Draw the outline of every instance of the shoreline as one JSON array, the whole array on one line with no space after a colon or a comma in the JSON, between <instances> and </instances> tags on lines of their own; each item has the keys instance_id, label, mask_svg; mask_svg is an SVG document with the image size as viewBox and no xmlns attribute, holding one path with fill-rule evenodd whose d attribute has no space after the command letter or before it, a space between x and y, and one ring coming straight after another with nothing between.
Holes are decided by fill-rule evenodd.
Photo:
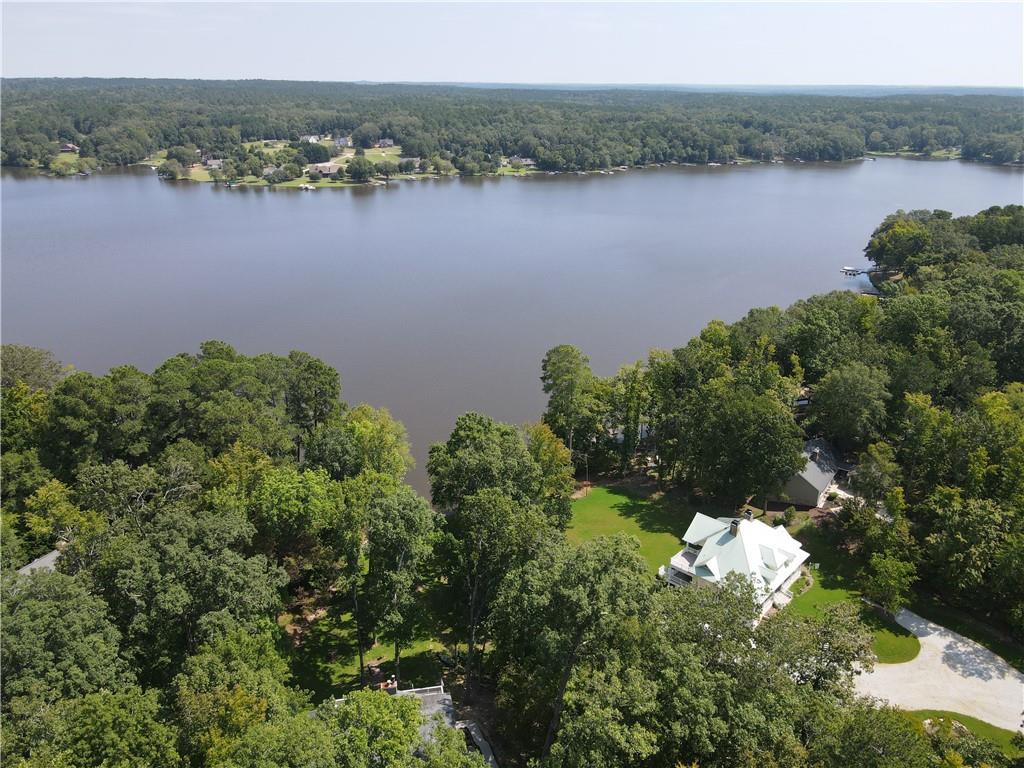
<instances>
[{"instance_id":1,"label":"shoreline","mask_svg":"<svg viewBox=\"0 0 1024 768\"><path fill-rule=\"evenodd\" d=\"M548 171L535 169L462 175L458 173L440 174L433 172L398 173L389 179L375 178L364 182L328 179L313 181L304 176L275 184L253 177L231 183L211 179L206 168L196 167L200 177L186 176L175 179L159 179L171 183L186 182L212 185L223 188L268 189L280 188L301 191L316 191L320 189L364 189L390 186L390 182L414 182L453 179L467 180L472 179L528 178L570 176L588 177L605 175L609 176L635 171L672 168L683 169L727 169L756 166L816 167L827 166L844 166L859 162L876 161L880 159L895 159L924 162L956 162L994 168L1024 170L1024 163L988 163L966 160L958 155L940 156L929 156L908 152L869 152L862 156L842 160L805 161L800 159L757 160L743 157L727 163L698 163L670 161L604 169ZM3 173L26 177L65 179L148 169L155 174L158 168L150 157L142 161L126 165L101 167L86 173L60 174L37 168L3 166Z\"/></svg>"}]
</instances>

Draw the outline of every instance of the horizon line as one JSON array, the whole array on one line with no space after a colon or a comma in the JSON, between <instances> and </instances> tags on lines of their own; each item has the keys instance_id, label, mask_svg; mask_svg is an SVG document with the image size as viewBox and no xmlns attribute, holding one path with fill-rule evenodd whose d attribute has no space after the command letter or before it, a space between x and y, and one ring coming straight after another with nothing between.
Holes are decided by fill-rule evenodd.
<instances>
[{"instance_id":1,"label":"horizon line","mask_svg":"<svg viewBox=\"0 0 1024 768\"><path fill-rule=\"evenodd\" d=\"M481 80L413 80L409 79L377 80L366 79L338 80L313 78L303 79L257 76L251 77L195 77L160 75L14 75L0 74L0 80L179 80L193 82L252 82L256 81L366 85L421 85L545 87L580 88L822 88L906 88L925 89L948 88L1017 90L1024 91L1024 85L972 84L944 83L940 84L851 82L809 83L790 82L784 83L763 83L735 82L721 83L640 81L622 82Z\"/></svg>"}]
</instances>

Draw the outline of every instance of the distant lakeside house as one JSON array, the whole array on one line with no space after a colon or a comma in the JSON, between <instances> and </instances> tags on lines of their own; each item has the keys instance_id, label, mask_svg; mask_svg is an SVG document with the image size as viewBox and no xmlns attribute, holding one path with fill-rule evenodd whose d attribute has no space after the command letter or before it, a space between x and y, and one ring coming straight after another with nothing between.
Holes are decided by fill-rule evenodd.
<instances>
[{"instance_id":1,"label":"distant lakeside house","mask_svg":"<svg viewBox=\"0 0 1024 768\"><path fill-rule=\"evenodd\" d=\"M79 152L79 146L72 143L63 143L60 148L60 152L65 153L75 153Z\"/></svg>"},{"instance_id":2,"label":"distant lakeside house","mask_svg":"<svg viewBox=\"0 0 1024 768\"><path fill-rule=\"evenodd\" d=\"M753 584L762 616L773 607L786 604L791 596L786 590L798 576L809 555L782 525L773 527L752 518L750 512L743 518L713 517L697 513L683 537L685 547L672 557L669 564L659 569L659 575L671 586L718 587L729 574L737 574L748 579Z\"/></svg>"},{"instance_id":3,"label":"distant lakeside house","mask_svg":"<svg viewBox=\"0 0 1024 768\"><path fill-rule=\"evenodd\" d=\"M389 138L382 138L376 142L376 148L389 148L394 146L394 140Z\"/></svg>"},{"instance_id":4,"label":"distant lakeside house","mask_svg":"<svg viewBox=\"0 0 1024 768\"><path fill-rule=\"evenodd\" d=\"M337 172L341 169L341 165L333 162L324 162L310 165L307 170L310 172L317 172L324 176L329 176Z\"/></svg>"},{"instance_id":5,"label":"distant lakeside house","mask_svg":"<svg viewBox=\"0 0 1024 768\"><path fill-rule=\"evenodd\" d=\"M351 147L351 138L347 136L342 136L340 137L336 137L332 140L336 148L341 148Z\"/></svg>"},{"instance_id":6,"label":"distant lakeside house","mask_svg":"<svg viewBox=\"0 0 1024 768\"><path fill-rule=\"evenodd\" d=\"M299 141L303 143L315 144L320 142L321 138L319 135L301 135Z\"/></svg>"}]
</instances>

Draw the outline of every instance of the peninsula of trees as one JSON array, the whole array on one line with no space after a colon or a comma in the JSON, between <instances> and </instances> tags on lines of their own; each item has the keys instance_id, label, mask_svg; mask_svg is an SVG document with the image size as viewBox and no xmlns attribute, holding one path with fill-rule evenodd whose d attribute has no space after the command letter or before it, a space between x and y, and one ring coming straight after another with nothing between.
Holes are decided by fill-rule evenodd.
<instances>
[{"instance_id":1,"label":"peninsula of trees","mask_svg":"<svg viewBox=\"0 0 1024 768\"><path fill-rule=\"evenodd\" d=\"M432 505L403 482L411 461L405 431L385 410L344 404L338 371L306 353L246 355L219 341L168 359L151 373L120 365L104 375L68 371L41 349L5 345L2 386L2 720L5 763L19 768L129 766L252 768L482 768L456 732L439 725L427 739L414 701L363 688L382 668L405 680L413 645L431 637L460 702L490 713L505 766L642 768L786 766L796 768L1006 768L1010 760L989 741L946 729L923 730L900 711L856 696L852 678L872 663L871 634L849 604L835 604L813 617L785 610L759 624L751 584L739 580L719 589L671 589L656 582L633 537L617 535L575 543L568 537L575 472L647 473L703 504L736 505L773 491L798 465L803 437L823 435L860 464L857 493L826 531L836 553L861 569L867 593L892 610L914 591L957 608L1019 641L1024 628L1024 206L1008 206L957 219L943 211L897 212L871 235L866 253L878 267L878 297L842 291L808 298L787 309L761 308L730 325L717 321L675 351L658 351L607 380L593 375L581 351L561 344L540 365L549 402L543 423L518 428L467 412L428 456ZM26 562L58 547L57 571L18 572ZM792 402L803 386L813 395L807 419L798 419ZM353 658L348 675L336 674L340 657Z\"/></svg>"},{"instance_id":2,"label":"peninsula of trees","mask_svg":"<svg viewBox=\"0 0 1024 768\"><path fill-rule=\"evenodd\" d=\"M75 146L84 164L123 165L139 162L160 150L189 146L242 167L255 151L247 142L293 141L304 135L345 135L364 148L385 137L403 148L404 156L448 163L465 175L493 172L505 157L531 158L542 171L577 171L668 162L699 163L786 159L842 161L863 156L866 152L958 155L968 160L993 163L1021 163L1024 146L1024 118L1017 95L913 94L854 96L630 90L577 90L253 81L203 81L104 79L7 79L3 80L2 164L48 169L63 145Z\"/></svg>"}]
</instances>

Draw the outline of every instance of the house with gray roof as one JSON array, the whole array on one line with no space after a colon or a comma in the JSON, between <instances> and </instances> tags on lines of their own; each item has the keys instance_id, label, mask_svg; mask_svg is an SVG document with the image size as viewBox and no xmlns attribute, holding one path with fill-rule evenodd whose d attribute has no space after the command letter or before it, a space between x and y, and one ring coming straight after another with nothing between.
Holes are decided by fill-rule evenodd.
<instances>
[{"instance_id":1,"label":"house with gray roof","mask_svg":"<svg viewBox=\"0 0 1024 768\"><path fill-rule=\"evenodd\" d=\"M34 571L39 570L52 572L56 570L56 564L61 554L60 550L54 549L48 553L39 557L17 570L20 575L27 575Z\"/></svg>"},{"instance_id":2,"label":"house with gray roof","mask_svg":"<svg viewBox=\"0 0 1024 768\"><path fill-rule=\"evenodd\" d=\"M685 547L671 558L669 565L659 568L659 575L671 586L717 586L731 574L737 574L752 582L763 615L774 606L785 604L791 596L787 590L799 574L809 555L783 526L769 526L748 514L743 518L713 517L697 513L683 537Z\"/></svg>"},{"instance_id":3,"label":"house with gray roof","mask_svg":"<svg viewBox=\"0 0 1024 768\"><path fill-rule=\"evenodd\" d=\"M806 462L804 468L792 476L784 486L781 496L775 500L806 507L819 507L824 504L830 487L841 469L846 469L846 465L841 464L832 448L825 440L818 438L807 441L802 452Z\"/></svg>"}]
</instances>

